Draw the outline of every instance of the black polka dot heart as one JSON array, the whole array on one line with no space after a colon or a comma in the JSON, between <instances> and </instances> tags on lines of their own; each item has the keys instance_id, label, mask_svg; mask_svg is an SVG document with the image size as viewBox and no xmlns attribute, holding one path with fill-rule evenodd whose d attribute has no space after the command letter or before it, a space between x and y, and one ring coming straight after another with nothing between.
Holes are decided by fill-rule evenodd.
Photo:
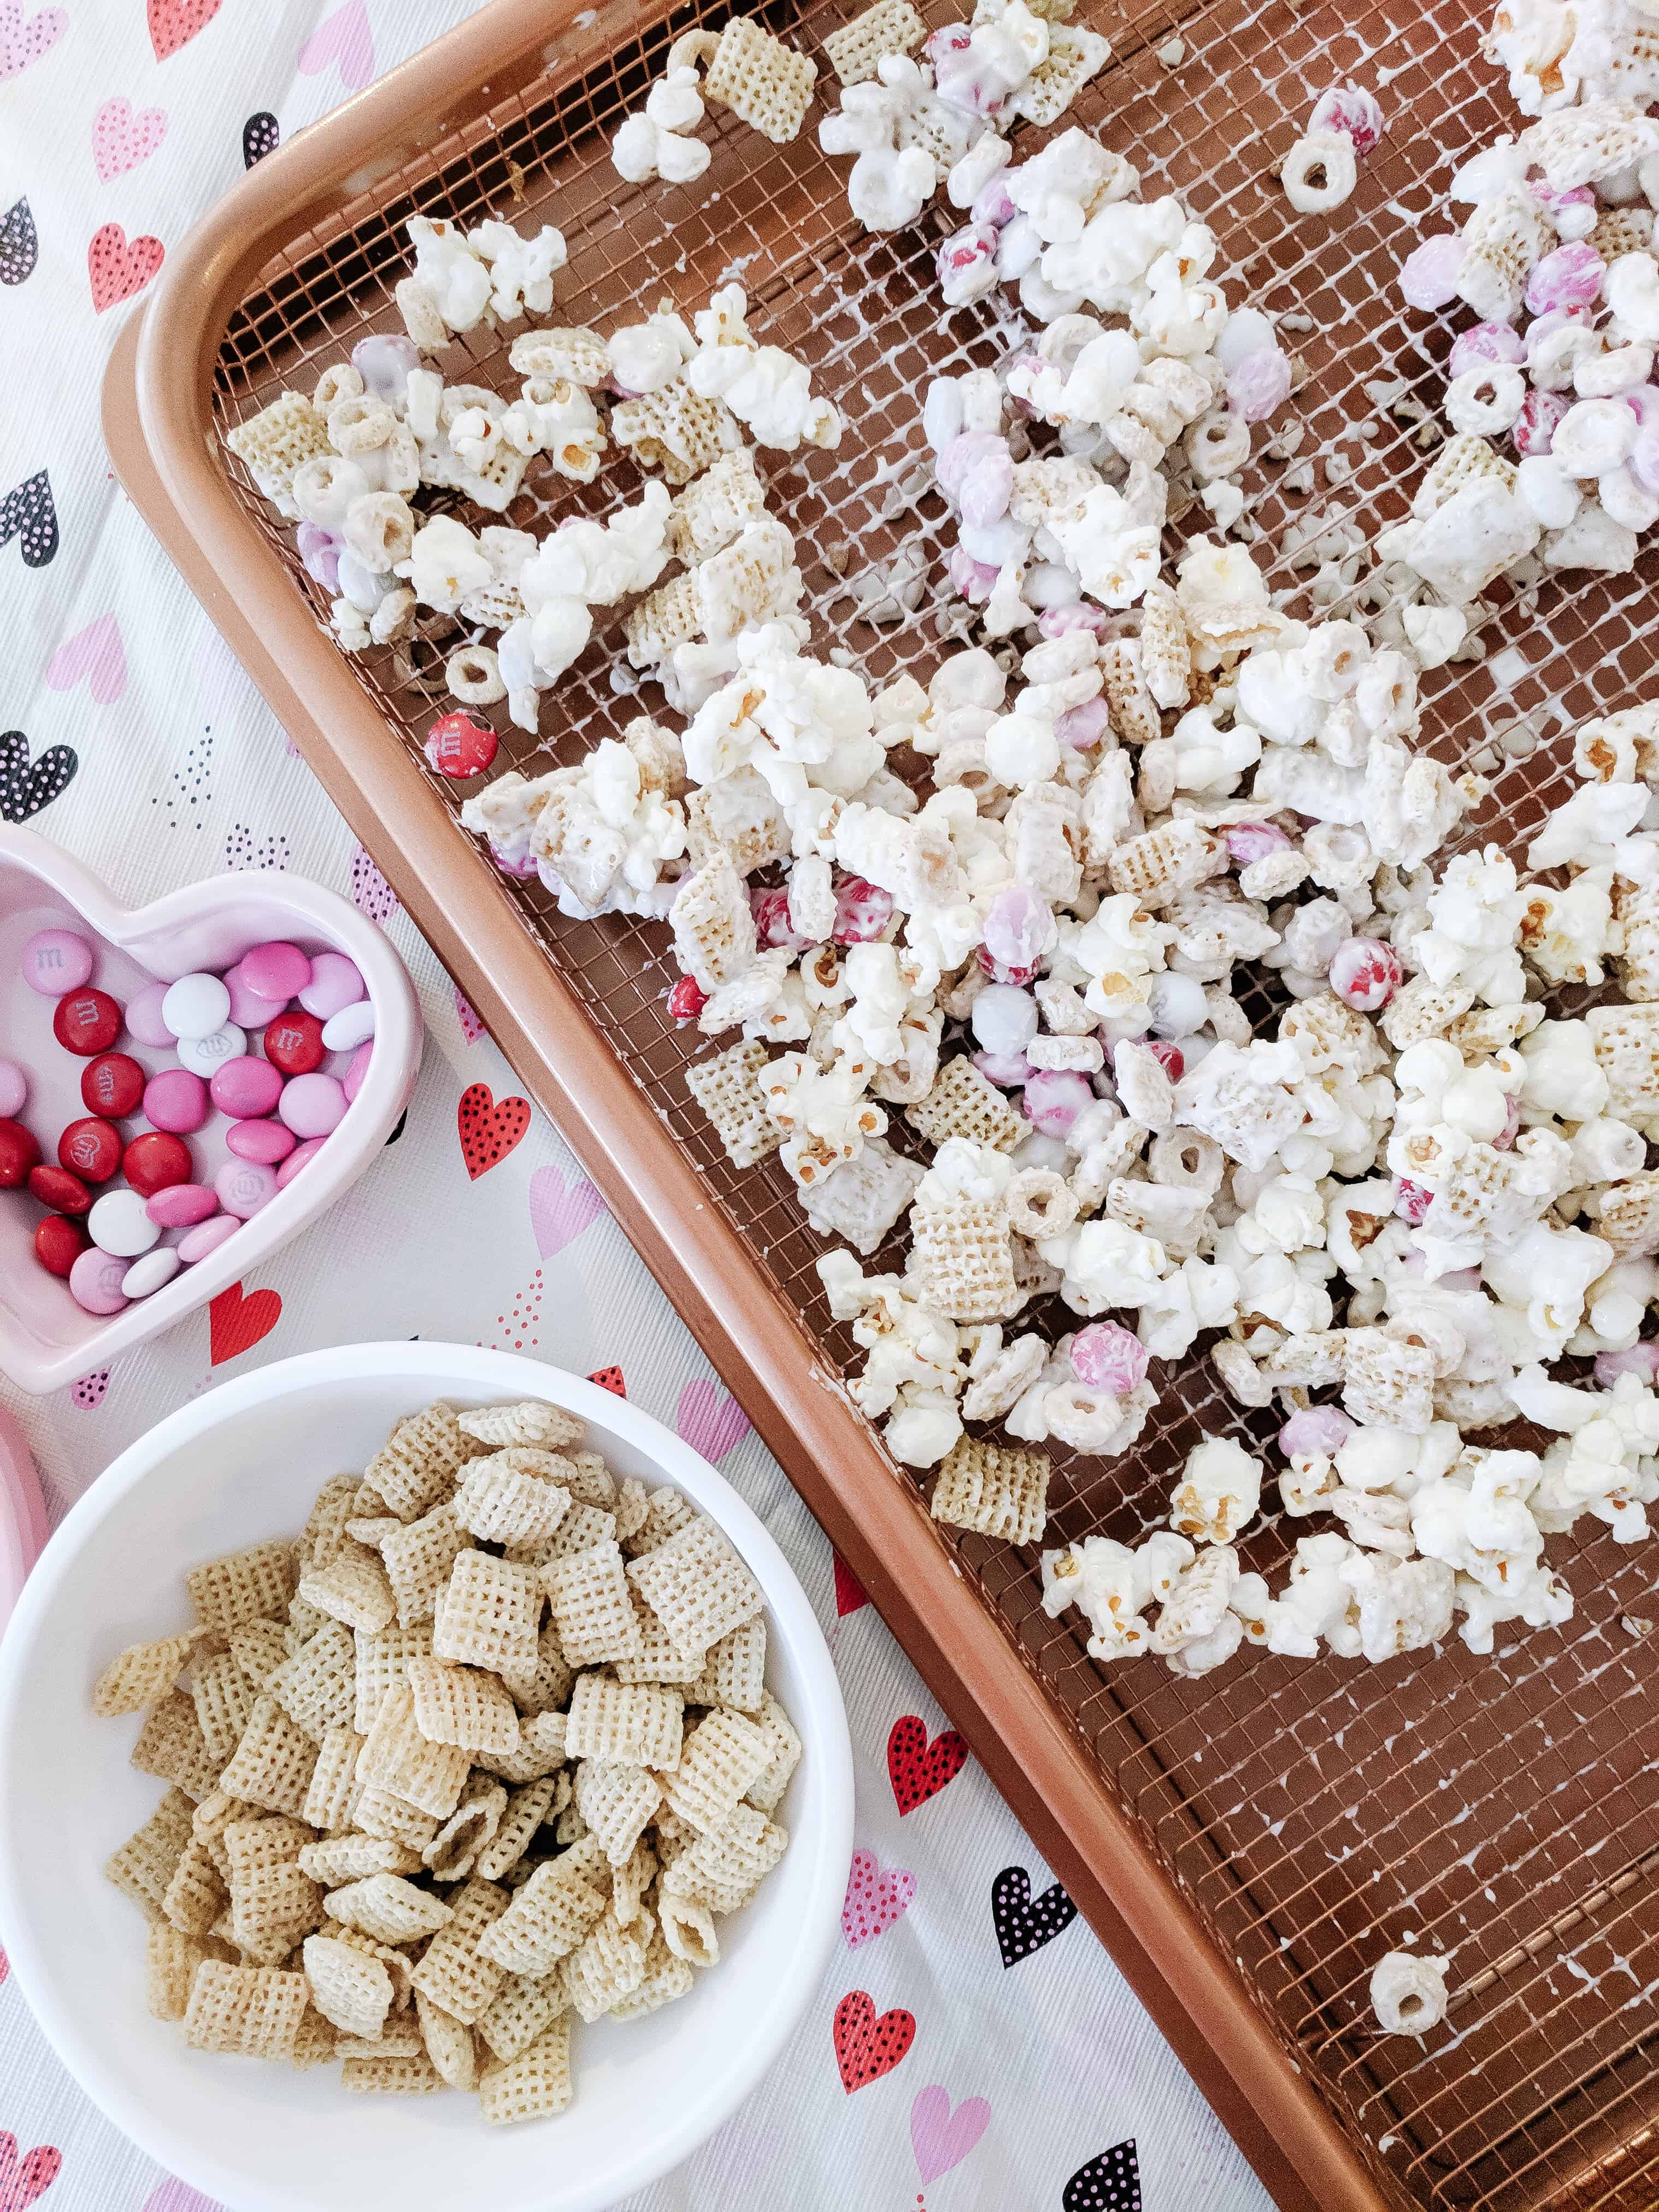
<instances>
[{"instance_id":1,"label":"black polka dot heart","mask_svg":"<svg viewBox=\"0 0 1659 2212\"><path fill-rule=\"evenodd\" d=\"M992 1893L994 1925L1005 1969L1031 1955L1062 1933L1076 1917L1077 1908L1059 1881L1033 1899L1027 1869L1017 1865L1004 1869L994 1880Z\"/></svg>"},{"instance_id":2,"label":"black polka dot heart","mask_svg":"<svg viewBox=\"0 0 1659 2212\"><path fill-rule=\"evenodd\" d=\"M38 236L28 200L21 198L0 216L0 285L15 286L25 282L36 267L40 252Z\"/></svg>"},{"instance_id":3,"label":"black polka dot heart","mask_svg":"<svg viewBox=\"0 0 1659 2212\"><path fill-rule=\"evenodd\" d=\"M1061 2201L1062 2212L1141 2212L1142 2202L1135 2142L1131 2138L1096 2156L1078 2170L1066 2185Z\"/></svg>"},{"instance_id":4,"label":"black polka dot heart","mask_svg":"<svg viewBox=\"0 0 1659 2212\"><path fill-rule=\"evenodd\" d=\"M61 744L48 747L31 763L27 738L21 730L0 732L0 820L21 825L60 795L75 776L79 765L73 749Z\"/></svg>"},{"instance_id":5,"label":"black polka dot heart","mask_svg":"<svg viewBox=\"0 0 1659 2212\"><path fill-rule=\"evenodd\" d=\"M252 114L244 124L242 134L242 152L246 169L250 169L276 149L280 142L280 127L276 115L267 110Z\"/></svg>"},{"instance_id":6,"label":"black polka dot heart","mask_svg":"<svg viewBox=\"0 0 1659 2212\"><path fill-rule=\"evenodd\" d=\"M20 537L24 566L38 568L50 563L58 550L59 531L47 472L44 469L18 483L0 500L0 549Z\"/></svg>"}]
</instances>

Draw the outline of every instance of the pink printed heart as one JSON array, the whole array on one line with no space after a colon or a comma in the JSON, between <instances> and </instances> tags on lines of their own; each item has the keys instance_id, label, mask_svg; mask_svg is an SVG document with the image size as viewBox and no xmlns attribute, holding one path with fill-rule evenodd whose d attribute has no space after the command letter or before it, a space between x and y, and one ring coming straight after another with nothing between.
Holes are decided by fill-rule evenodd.
<instances>
[{"instance_id":1,"label":"pink printed heart","mask_svg":"<svg viewBox=\"0 0 1659 2212\"><path fill-rule=\"evenodd\" d=\"M100 179L106 183L140 165L158 149L168 128L167 112L157 106L134 111L128 98L118 95L103 103L93 118L93 142L94 162Z\"/></svg>"},{"instance_id":2,"label":"pink printed heart","mask_svg":"<svg viewBox=\"0 0 1659 2212\"><path fill-rule=\"evenodd\" d=\"M364 0L345 0L345 3L323 21L301 48L298 59L299 72L308 76L320 72L337 61L342 81L349 91L362 90L374 80L375 67L374 40Z\"/></svg>"},{"instance_id":3,"label":"pink printed heart","mask_svg":"<svg viewBox=\"0 0 1659 2212\"><path fill-rule=\"evenodd\" d=\"M366 915L383 927L398 912L398 901L368 851L359 848L354 856L350 876L350 891L354 904Z\"/></svg>"},{"instance_id":4,"label":"pink printed heart","mask_svg":"<svg viewBox=\"0 0 1659 2212\"><path fill-rule=\"evenodd\" d=\"M961 2162L977 2144L989 2122L991 2107L984 2098L969 2097L952 2112L948 2092L940 2085L928 2085L917 2093L910 2112L910 2133L920 2179L924 2187Z\"/></svg>"},{"instance_id":5,"label":"pink printed heart","mask_svg":"<svg viewBox=\"0 0 1659 2212\"><path fill-rule=\"evenodd\" d=\"M736 1401L724 1394L712 1378L703 1377L685 1384L679 1395L676 1427L680 1437L708 1461L717 1462L735 1447L750 1431L750 1423Z\"/></svg>"},{"instance_id":6,"label":"pink printed heart","mask_svg":"<svg viewBox=\"0 0 1659 2212\"><path fill-rule=\"evenodd\" d=\"M25 2212L52 2187L63 2165L61 2152L54 2147L38 2146L19 2159L17 2138L9 2131L0 2131L0 2212Z\"/></svg>"},{"instance_id":7,"label":"pink printed heart","mask_svg":"<svg viewBox=\"0 0 1659 2212\"><path fill-rule=\"evenodd\" d=\"M18 74L52 51L64 33L67 21L64 12L58 7L45 7L25 21L21 0L0 0L0 82Z\"/></svg>"},{"instance_id":8,"label":"pink printed heart","mask_svg":"<svg viewBox=\"0 0 1659 2212\"><path fill-rule=\"evenodd\" d=\"M0 1986L3 1986L9 1976L9 1959L3 1950L0 1950Z\"/></svg>"},{"instance_id":9,"label":"pink printed heart","mask_svg":"<svg viewBox=\"0 0 1659 2212\"><path fill-rule=\"evenodd\" d=\"M457 1016L465 1041L469 1044L477 1042L484 1034L484 1024L457 986L454 992L454 1001Z\"/></svg>"},{"instance_id":10,"label":"pink printed heart","mask_svg":"<svg viewBox=\"0 0 1659 2212\"><path fill-rule=\"evenodd\" d=\"M569 1245L606 1209L597 1187L580 1175L568 1183L557 1166L547 1166L532 1172L529 1185L530 1217L539 1255L544 1262Z\"/></svg>"},{"instance_id":11,"label":"pink printed heart","mask_svg":"<svg viewBox=\"0 0 1659 2212\"><path fill-rule=\"evenodd\" d=\"M224 2212L224 2209L215 2201L208 2199L185 2183L173 2177L167 2177L155 2189L142 2208L142 2212Z\"/></svg>"},{"instance_id":12,"label":"pink printed heart","mask_svg":"<svg viewBox=\"0 0 1659 2212\"><path fill-rule=\"evenodd\" d=\"M126 690L128 671L119 626L114 612L103 614L60 646L49 663L46 681L52 690L69 690L86 679L93 700L100 706L117 702Z\"/></svg>"},{"instance_id":13,"label":"pink printed heart","mask_svg":"<svg viewBox=\"0 0 1659 2212\"><path fill-rule=\"evenodd\" d=\"M75 1382L71 1389L72 1402L77 1407L86 1409L94 1408L102 1403L109 1382L109 1370L91 1372Z\"/></svg>"},{"instance_id":14,"label":"pink printed heart","mask_svg":"<svg viewBox=\"0 0 1659 2212\"><path fill-rule=\"evenodd\" d=\"M854 1852L842 1917L843 1934L849 1950L878 1936L897 1923L915 1898L916 1884L913 1872L898 1867L883 1870L874 1852L860 1849Z\"/></svg>"}]
</instances>

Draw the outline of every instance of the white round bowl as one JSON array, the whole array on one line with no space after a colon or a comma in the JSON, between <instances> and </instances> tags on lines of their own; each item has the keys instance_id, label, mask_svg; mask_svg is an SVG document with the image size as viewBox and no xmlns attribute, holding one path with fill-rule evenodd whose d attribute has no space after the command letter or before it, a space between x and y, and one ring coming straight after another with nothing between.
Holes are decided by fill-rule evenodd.
<instances>
[{"instance_id":1,"label":"white round bowl","mask_svg":"<svg viewBox=\"0 0 1659 2212\"><path fill-rule=\"evenodd\" d=\"M852 1842L852 1757L842 1695L817 1620L777 1544L719 1474L660 1424L596 1385L511 1353L416 1340L313 1352L226 1383L170 1417L118 1457L67 1516L28 1579L0 1648L0 1932L32 2010L71 2075L118 2126L173 2173L238 2212L411 2212L473 2203L495 2212L597 2212L665 2172L698 2148L759 2081L817 1989L837 1932ZM805 1750L777 1816L792 1835L783 1860L744 1911L722 1923L722 1959L684 1999L640 2021L575 2025L575 2101L556 2119L509 2129L485 2125L470 2096L356 2097L343 2091L336 2068L304 2071L189 2051L178 2024L155 2021L145 2009L143 1917L100 1874L104 1859L152 1812L164 1786L127 1764L137 1720L99 1720L88 1703L96 1677L118 1650L189 1620L184 1573L191 1565L263 1538L298 1534L315 1492L331 1474L363 1467L398 1418L436 1397L472 1405L531 1396L569 1408L616 1471L676 1485L720 1525L767 1593L769 1684L794 1721Z\"/></svg>"}]
</instances>

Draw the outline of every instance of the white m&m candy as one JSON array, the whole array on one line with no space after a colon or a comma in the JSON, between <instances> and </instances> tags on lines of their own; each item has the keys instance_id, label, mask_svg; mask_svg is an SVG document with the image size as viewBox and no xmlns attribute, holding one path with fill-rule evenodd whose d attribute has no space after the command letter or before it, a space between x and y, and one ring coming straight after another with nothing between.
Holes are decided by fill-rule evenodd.
<instances>
[{"instance_id":1,"label":"white m&m candy","mask_svg":"<svg viewBox=\"0 0 1659 2212\"><path fill-rule=\"evenodd\" d=\"M167 989L161 1002L161 1015L165 1024L179 1041L205 1038L226 1025L230 1012L230 992L218 975L198 972L177 979Z\"/></svg>"},{"instance_id":2,"label":"white m&m candy","mask_svg":"<svg viewBox=\"0 0 1659 2212\"><path fill-rule=\"evenodd\" d=\"M246 1032L233 1023L223 1022L210 1032L198 1036L180 1036L176 1048L182 1066L201 1078L210 1078L225 1063L246 1053Z\"/></svg>"},{"instance_id":3,"label":"white m&m candy","mask_svg":"<svg viewBox=\"0 0 1659 2212\"><path fill-rule=\"evenodd\" d=\"M110 1191L97 1200L87 1218L87 1227L94 1244L103 1252L120 1257L136 1257L149 1251L161 1235L160 1225L149 1218L145 1200L135 1190L125 1188Z\"/></svg>"}]
</instances>

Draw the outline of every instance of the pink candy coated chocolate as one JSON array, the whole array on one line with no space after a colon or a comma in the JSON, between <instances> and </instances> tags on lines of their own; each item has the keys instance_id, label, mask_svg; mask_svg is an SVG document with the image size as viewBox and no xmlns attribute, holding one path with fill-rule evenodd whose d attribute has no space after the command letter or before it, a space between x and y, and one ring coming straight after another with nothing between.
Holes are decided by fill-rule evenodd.
<instances>
[{"instance_id":1,"label":"pink candy coated chocolate","mask_svg":"<svg viewBox=\"0 0 1659 2212\"><path fill-rule=\"evenodd\" d=\"M276 1176L277 1189L283 1190L322 1148L327 1139L319 1137L301 1144L277 1169Z\"/></svg>"},{"instance_id":2,"label":"pink candy coated chocolate","mask_svg":"<svg viewBox=\"0 0 1659 2212\"><path fill-rule=\"evenodd\" d=\"M1336 1406L1325 1405L1299 1409L1287 1419L1279 1433L1279 1446L1287 1458L1299 1456L1333 1458L1356 1431L1356 1423Z\"/></svg>"},{"instance_id":3,"label":"pink candy coated chocolate","mask_svg":"<svg viewBox=\"0 0 1659 2212\"><path fill-rule=\"evenodd\" d=\"M83 1310L95 1316L106 1316L121 1311L128 1302L121 1285L131 1262L130 1259L92 1247L81 1253L73 1264L68 1279L70 1294Z\"/></svg>"},{"instance_id":4,"label":"pink candy coated chocolate","mask_svg":"<svg viewBox=\"0 0 1659 2212\"><path fill-rule=\"evenodd\" d=\"M984 949L998 964L1005 968L1029 969L1034 975L1036 962L1054 939L1054 927L1048 902L1027 885L1017 883L995 896L984 921Z\"/></svg>"},{"instance_id":5,"label":"pink candy coated chocolate","mask_svg":"<svg viewBox=\"0 0 1659 2212\"><path fill-rule=\"evenodd\" d=\"M1000 519L1007 511L1013 480L1013 462L1006 440L988 432L965 432L950 442L939 455L935 472L940 492L956 506L971 527L984 527Z\"/></svg>"},{"instance_id":6,"label":"pink candy coated chocolate","mask_svg":"<svg viewBox=\"0 0 1659 2212\"><path fill-rule=\"evenodd\" d=\"M1039 633L1044 639L1053 639L1082 629L1089 630L1097 637L1103 635L1109 618L1109 611L1094 602L1079 599L1064 605L1045 609L1038 617Z\"/></svg>"},{"instance_id":7,"label":"pink candy coated chocolate","mask_svg":"<svg viewBox=\"0 0 1659 2212\"><path fill-rule=\"evenodd\" d=\"M1373 149L1384 132L1383 112L1374 95L1364 88L1350 85L1331 88L1319 98L1310 118L1309 131L1330 131L1344 133L1352 140L1356 155L1362 159Z\"/></svg>"},{"instance_id":8,"label":"pink candy coated chocolate","mask_svg":"<svg viewBox=\"0 0 1659 2212\"><path fill-rule=\"evenodd\" d=\"M1532 389L1526 395L1509 435L1516 452L1523 457L1547 454L1551 450L1555 431L1572 404L1568 394Z\"/></svg>"},{"instance_id":9,"label":"pink candy coated chocolate","mask_svg":"<svg viewBox=\"0 0 1659 2212\"><path fill-rule=\"evenodd\" d=\"M358 341L352 349L350 361L362 376L367 391L374 397L401 403L406 396L409 374L421 365L419 349L404 333L374 333Z\"/></svg>"},{"instance_id":10,"label":"pink candy coated chocolate","mask_svg":"<svg viewBox=\"0 0 1659 2212\"><path fill-rule=\"evenodd\" d=\"M175 1040L161 1019L161 1009L168 986L158 981L144 987L127 1002L125 1011L125 1027L131 1039L155 1048L171 1048Z\"/></svg>"},{"instance_id":11,"label":"pink candy coated chocolate","mask_svg":"<svg viewBox=\"0 0 1659 2212\"><path fill-rule=\"evenodd\" d=\"M1077 750L1085 750L1099 743L1109 727L1109 708L1104 697L1087 701L1075 708L1065 710L1054 721L1054 734L1062 744Z\"/></svg>"},{"instance_id":12,"label":"pink candy coated chocolate","mask_svg":"<svg viewBox=\"0 0 1659 2212\"><path fill-rule=\"evenodd\" d=\"M1458 281L1468 251L1465 240L1453 233L1431 236L1407 257L1400 270L1400 289L1407 305L1431 313L1446 306L1456 296Z\"/></svg>"},{"instance_id":13,"label":"pink candy coated chocolate","mask_svg":"<svg viewBox=\"0 0 1659 2212\"><path fill-rule=\"evenodd\" d=\"M360 1045L353 1054L342 1083L343 1095L348 1103L356 1099L368 1074L374 1048L374 1041L370 1038Z\"/></svg>"},{"instance_id":14,"label":"pink candy coated chocolate","mask_svg":"<svg viewBox=\"0 0 1659 2212\"><path fill-rule=\"evenodd\" d=\"M57 1000L88 983L94 970L94 951L88 940L75 932L62 928L52 928L37 933L24 945L21 963L24 980L38 994Z\"/></svg>"},{"instance_id":15,"label":"pink candy coated chocolate","mask_svg":"<svg viewBox=\"0 0 1659 2212\"><path fill-rule=\"evenodd\" d=\"M1433 1201L1433 1192L1426 1187L1403 1177L1395 1179L1395 1214L1413 1224L1421 1224Z\"/></svg>"},{"instance_id":16,"label":"pink candy coated chocolate","mask_svg":"<svg viewBox=\"0 0 1659 2212\"><path fill-rule=\"evenodd\" d=\"M1454 380L1474 368L1497 363L1519 364L1526 359L1526 346L1519 333L1507 325L1485 320L1460 333L1453 344L1449 363L1449 375Z\"/></svg>"},{"instance_id":17,"label":"pink candy coated chocolate","mask_svg":"<svg viewBox=\"0 0 1659 2212\"><path fill-rule=\"evenodd\" d=\"M270 1166L278 1164L294 1151L297 1141L293 1133L276 1120L264 1118L252 1118L236 1121L225 1134L226 1147L240 1159Z\"/></svg>"},{"instance_id":18,"label":"pink candy coated chocolate","mask_svg":"<svg viewBox=\"0 0 1659 2212\"><path fill-rule=\"evenodd\" d=\"M239 1218L248 1218L270 1200L277 1188L275 1175L269 1165L239 1158L226 1161L215 1177L215 1190L226 1212Z\"/></svg>"},{"instance_id":19,"label":"pink candy coated chocolate","mask_svg":"<svg viewBox=\"0 0 1659 2212\"><path fill-rule=\"evenodd\" d=\"M1128 1395L1146 1377L1151 1359L1147 1349L1132 1331L1109 1320L1090 1324L1074 1334L1068 1353L1076 1379L1088 1387L1107 1389L1118 1397Z\"/></svg>"},{"instance_id":20,"label":"pink candy coated chocolate","mask_svg":"<svg viewBox=\"0 0 1659 2212\"><path fill-rule=\"evenodd\" d=\"M1226 379L1226 393L1229 408L1247 423L1267 420L1289 395L1293 379L1290 360L1278 346L1267 346L1246 356Z\"/></svg>"},{"instance_id":21,"label":"pink candy coated chocolate","mask_svg":"<svg viewBox=\"0 0 1659 2212\"><path fill-rule=\"evenodd\" d=\"M1653 415L1642 422L1628 463L1632 473L1645 489L1659 493L1659 415Z\"/></svg>"},{"instance_id":22,"label":"pink candy coated chocolate","mask_svg":"<svg viewBox=\"0 0 1659 2212\"><path fill-rule=\"evenodd\" d=\"M145 1086L143 1100L143 1113L155 1129L182 1136L197 1132L207 1121L210 1108L208 1086L200 1077L183 1068L173 1068L153 1076Z\"/></svg>"},{"instance_id":23,"label":"pink candy coated chocolate","mask_svg":"<svg viewBox=\"0 0 1659 2212\"><path fill-rule=\"evenodd\" d=\"M329 1135L344 1117L349 1101L340 1081L331 1075L317 1072L292 1078L284 1087L276 1109L283 1121L301 1139Z\"/></svg>"},{"instance_id":24,"label":"pink candy coated chocolate","mask_svg":"<svg viewBox=\"0 0 1659 2212\"><path fill-rule=\"evenodd\" d=\"M1521 1108L1518 1097L1506 1094L1507 1115L1504 1127L1492 1140L1494 1150L1504 1151L1512 1147L1521 1127Z\"/></svg>"},{"instance_id":25,"label":"pink candy coated chocolate","mask_svg":"<svg viewBox=\"0 0 1659 2212\"><path fill-rule=\"evenodd\" d=\"M226 1115L240 1119L268 1115L276 1105L283 1086L283 1076L270 1062L245 1054L216 1068L210 1082L212 1103Z\"/></svg>"},{"instance_id":26,"label":"pink candy coated chocolate","mask_svg":"<svg viewBox=\"0 0 1659 2212\"><path fill-rule=\"evenodd\" d=\"M187 1266L196 1264L220 1248L241 1224L236 1216L219 1212L191 1229L180 1241L176 1248L182 1263Z\"/></svg>"},{"instance_id":27,"label":"pink candy coated chocolate","mask_svg":"<svg viewBox=\"0 0 1659 2212\"><path fill-rule=\"evenodd\" d=\"M1526 287L1525 303L1531 313L1540 314L1564 308L1591 307L1600 295L1607 268L1601 256L1587 239L1567 242L1545 256L1532 270Z\"/></svg>"},{"instance_id":28,"label":"pink candy coated chocolate","mask_svg":"<svg viewBox=\"0 0 1659 2212\"><path fill-rule=\"evenodd\" d=\"M1024 1087L1023 1103L1026 1116L1042 1134L1065 1138L1080 1114L1094 1103L1094 1094L1087 1078L1075 1070L1035 1069Z\"/></svg>"},{"instance_id":29,"label":"pink candy coated chocolate","mask_svg":"<svg viewBox=\"0 0 1659 2212\"><path fill-rule=\"evenodd\" d=\"M202 1186L186 1183L171 1186L156 1193L147 1200L146 1212L149 1219L163 1228L188 1228L210 1218L217 1210L217 1200L214 1192Z\"/></svg>"},{"instance_id":30,"label":"pink candy coated chocolate","mask_svg":"<svg viewBox=\"0 0 1659 2212\"><path fill-rule=\"evenodd\" d=\"M1018 1088L1028 1083L1036 1072L1023 1053L995 1053L981 1049L972 1054L974 1066L989 1081L1003 1088Z\"/></svg>"},{"instance_id":31,"label":"pink candy coated chocolate","mask_svg":"<svg viewBox=\"0 0 1659 2212\"><path fill-rule=\"evenodd\" d=\"M27 1083L23 1069L13 1061L0 1060L0 1120L15 1119L22 1111L27 1097Z\"/></svg>"},{"instance_id":32,"label":"pink candy coated chocolate","mask_svg":"<svg viewBox=\"0 0 1659 2212\"><path fill-rule=\"evenodd\" d=\"M1399 954L1385 940L1354 936L1340 945L1330 963L1329 977L1333 992L1352 1007L1363 1012L1376 1012L1389 1003L1404 979Z\"/></svg>"},{"instance_id":33,"label":"pink candy coated chocolate","mask_svg":"<svg viewBox=\"0 0 1659 2212\"><path fill-rule=\"evenodd\" d=\"M1634 1374L1650 1385L1659 1381L1659 1344L1650 1340L1620 1350L1600 1352L1595 1358L1593 1375L1596 1385L1609 1389L1621 1374Z\"/></svg>"},{"instance_id":34,"label":"pink candy coated chocolate","mask_svg":"<svg viewBox=\"0 0 1659 2212\"><path fill-rule=\"evenodd\" d=\"M338 592L338 562L345 542L341 535L309 521L301 521L295 533L296 549L307 574L332 596Z\"/></svg>"},{"instance_id":35,"label":"pink candy coated chocolate","mask_svg":"<svg viewBox=\"0 0 1659 2212\"><path fill-rule=\"evenodd\" d=\"M981 190L969 210L970 221L975 225L988 224L1000 229L1014 221L1018 212L1008 192L1006 173L999 171Z\"/></svg>"},{"instance_id":36,"label":"pink candy coated chocolate","mask_svg":"<svg viewBox=\"0 0 1659 2212\"><path fill-rule=\"evenodd\" d=\"M277 940L256 945L246 951L239 964L242 979L248 989L264 999L284 1004L310 984L313 973L313 962L300 948L289 942Z\"/></svg>"},{"instance_id":37,"label":"pink candy coated chocolate","mask_svg":"<svg viewBox=\"0 0 1659 2212\"><path fill-rule=\"evenodd\" d=\"M860 877L848 877L837 886L836 914L831 933L834 942L843 945L878 940L890 921L894 908L893 895Z\"/></svg>"},{"instance_id":38,"label":"pink candy coated chocolate","mask_svg":"<svg viewBox=\"0 0 1659 2212\"><path fill-rule=\"evenodd\" d=\"M959 544L951 548L947 564L949 580L953 589L972 605L982 604L988 599L1000 573L995 567L978 562Z\"/></svg>"},{"instance_id":39,"label":"pink candy coated chocolate","mask_svg":"<svg viewBox=\"0 0 1659 2212\"><path fill-rule=\"evenodd\" d=\"M239 1027L248 1030L260 1030L283 1009L287 1001L270 1000L253 990L247 981L240 963L225 972L222 979L230 994L231 1003L228 1018Z\"/></svg>"},{"instance_id":40,"label":"pink candy coated chocolate","mask_svg":"<svg viewBox=\"0 0 1659 2212\"><path fill-rule=\"evenodd\" d=\"M325 1022L348 1006L358 1003L368 995L361 972L349 957L335 951L323 951L313 957L311 980L297 994L301 1008Z\"/></svg>"},{"instance_id":41,"label":"pink candy coated chocolate","mask_svg":"<svg viewBox=\"0 0 1659 2212\"><path fill-rule=\"evenodd\" d=\"M1250 866L1275 852L1290 848L1292 842L1285 831L1271 823L1248 823L1229 826L1223 834L1231 860L1241 869Z\"/></svg>"},{"instance_id":42,"label":"pink candy coated chocolate","mask_svg":"<svg viewBox=\"0 0 1659 2212\"><path fill-rule=\"evenodd\" d=\"M790 918L787 893L783 887L750 890L750 902L755 923L757 944L763 950L784 947L793 952L807 949L812 941L795 930Z\"/></svg>"}]
</instances>

